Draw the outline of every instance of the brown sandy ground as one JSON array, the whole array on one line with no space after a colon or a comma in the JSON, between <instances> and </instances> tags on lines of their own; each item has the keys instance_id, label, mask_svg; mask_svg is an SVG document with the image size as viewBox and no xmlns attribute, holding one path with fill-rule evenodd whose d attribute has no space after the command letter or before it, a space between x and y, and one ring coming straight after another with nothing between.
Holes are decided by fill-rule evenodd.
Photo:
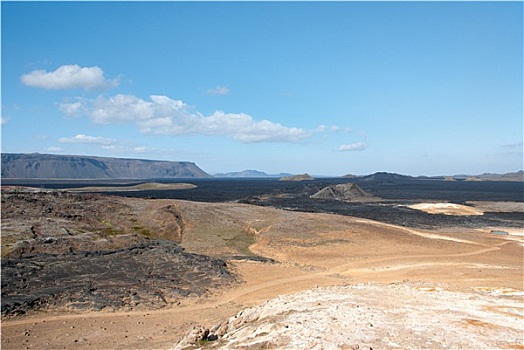
<instances>
[{"instance_id":1,"label":"brown sandy ground","mask_svg":"<svg viewBox=\"0 0 524 350\"><path fill-rule=\"evenodd\" d=\"M385 288L392 283L426 283L445 286L446 291L458 293L507 293L523 306L523 241L521 236L489 234L491 227L480 230L453 229L425 231L399 227L374 221L327 214L302 213L231 203L219 203L215 204L168 200L133 200L132 207L154 211L171 204L181 213L185 227L182 244L187 251L220 257L242 254L255 254L274 259L277 263L264 263L249 261L229 261L228 265L243 283L204 298L191 298L170 309L147 311L75 313L69 312L42 312L20 318L2 319L2 349L167 349L173 347L194 324L210 327L233 316L244 308L258 305L269 299L318 287L355 285L359 283L372 282ZM512 339L509 348L524 348L522 339ZM377 298L375 307L381 307L381 300ZM524 322L521 312L515 316Z\"/></svg>"}]
</instances>

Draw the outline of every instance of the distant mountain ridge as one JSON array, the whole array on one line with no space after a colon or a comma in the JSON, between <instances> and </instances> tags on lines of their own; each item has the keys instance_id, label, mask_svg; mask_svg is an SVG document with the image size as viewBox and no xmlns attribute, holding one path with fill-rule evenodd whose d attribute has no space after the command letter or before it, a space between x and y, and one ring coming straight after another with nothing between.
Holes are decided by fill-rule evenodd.
<instances>
[{"instance_id":1,"label":"distant mountain ridge","mask_svg":"<svg viewBox=\"0 0 524 350\"><path fill-rule=\"evenodd\" d=\"M521 171L511 173L501 174L486 173L478 175L458 175L452 176L456 179L462 179L471 180L475 179L477 181L524 181L524 170L519 170Z\"/></svg>"},{"instance_id":2,"label":"distant mountain ridge","mask_svg":"<svg viewBox=\"0 0 524 350\"><path fill-rule=\"evenodd\" d=\"M40 154L38 153L28 154L1 153L1 174L2 178L41 178L52 179L56 178L71 179L140 179L163 178L207 178L212 177L192 162L165 161L88 156Z\"/></svg>"},{"instance_id":3,"label":"distant mountain ridge","mask_svg":"<svg viewBox=\"0 0 524 350\"><path fill-rule=\"evenodd\" d=\"M256 170L245 170L238 172L234 172L222 173L214 174L214 177L221 178L275 178L279 178L284 176L288 176L292 175L288 173L272 174L268 174L264 172Z\"/></svg>"},{"instance_id":4,"label":"distant mountain ridge","mask_svg":"<svg viewBox=\"0 0 524 350\"><path fill-rule=\"evenodd\" d=\"M1 177L6 179L10 178L29 179L124 179L184 178L209 178L213 177L197 166L194 162L180 161L168 161L122 158L72 155L58 155L34 153L30 154L2 153L1 166ZM452 181L456 180L479 181L515 181L524 182L524 171L520 170L516 172L501 174L486 173L478 175L430 176L413 176L384 172L379 172L368 175L345 175L341 177L358 181L375 181L387 183L402 180L433 180ZM243 170L245 171L214 174L215 178L276 178L286 181L311 180L314 178L306 174L293 175L288 173L270 174L256 170Z\"/></svg>"},{"instance_id":5,"label":"distant mountain ridge","mask_svg":"<svg viewBox=\"0 0 524 350\"><path fill-rule=\"evenodd\" d=\"M384 172L378 172L368 175L356 175L348 174L341 177L343 178L351 179L363 181L393 182L399 180L433 180L454 181L458 180L471 181L519 181L524 182L524 171L520 170L521 171L503 174L486 173L479 175L468 175L438 176L413 176Z\"/></svg>"}]
</instances>

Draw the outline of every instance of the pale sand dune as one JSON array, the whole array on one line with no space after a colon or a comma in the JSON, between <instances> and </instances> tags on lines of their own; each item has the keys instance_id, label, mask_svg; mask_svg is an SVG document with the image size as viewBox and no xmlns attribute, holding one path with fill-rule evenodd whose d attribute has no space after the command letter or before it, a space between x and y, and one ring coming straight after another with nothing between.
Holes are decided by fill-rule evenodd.
<instances>
[{"instance_id":1,"label":"pale sand dune","mask_svg":"<svg viewBox=\"0 0 524 350\"><path fill-rule=\"evenodd\" d=\"M482 210L469 206L452 203L421 203L417 204L408 206L410 208L423 211L432 214L457 215L465 216L472 215L483 215L484 212Z\"/></svg>"}]
</instances>

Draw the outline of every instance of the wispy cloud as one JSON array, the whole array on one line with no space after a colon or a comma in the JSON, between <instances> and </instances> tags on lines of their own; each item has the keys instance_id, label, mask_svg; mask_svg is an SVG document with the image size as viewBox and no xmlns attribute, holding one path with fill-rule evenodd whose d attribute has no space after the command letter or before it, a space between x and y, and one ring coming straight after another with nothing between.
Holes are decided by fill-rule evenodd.
<instances>
[{"instance_id":1,"label":"wispy cloud","mask_svg":"<svg viewBox=\"0 0 524 350\"><path fill-rule=\"evenodd\" d=\"M140 153L153 152L157 149L149 147L137 145L133 142L117 140L117 139L103 137L97 136L92 136L83 134L79 134L72 137L63 137L58 139L58 142L65 144L87 144L99 147L104 150L113 151L123 153L135 154ZM61 148L56 147L56 151L61 151Z\"/></svg>"},{"instance_id":2,"label":"wispy cloud","mask_svg":"<svg viewBox=\"0 0 524 350\"><path fill-rule=\"evenodd\" d=\"M354 142L356 143L340 145L338 148L338 151L343 151L341 152L350 151L361 151L367 148L367 144L363 142Z\"/></svg>"},{"instance_id":3,"label":"wispy cloud","mask_svg":"<svg viewBox=\"0 0 524 350\"><path fill-rule=\"evenodd\" d=\"M46 151L51 152L59 152L63 151L63 149L59 147L51 146L52 147L48 147L46 150Z\"/></svg>"},{"instance_id":4,"label":"wispy cloud","mask_svg":"<svg viewBox=\"0 0 524 350\"><path fill-rule=\"evenodd\" d=\"M319 125L315 130L315 131L320 132L327 132L325 131L332 132L336 132L341 130L342 129L338 126L333 126Z\"/></svg>"},{"instance_id":5,"label":"wispy cloud","mask_svg":"<svg viewBox=\"0 0 524 350\"><path fill-rule=\"evenodd\" d=\"M10 119L9 117L2 117L4 116L0 117L0 125L4 125L8 123Z\"/></svg>"},{"instance_id":6,"label":"wispy cloud","mask_svg":"<svg viewBox=\"0 0 524 350\"><path fill-rule=\"evenodd\" d=\"M144 153L153 151L156 149L152 148L143 146L137 146L139 147L134 147L131 149L133 152L140 153Z\"/></svg>"},{"instance_id":7,"label":"wispy cloud","mask_svg":"<svg viewBox=\"0 0 524 350\"><path fill-rule=\"evenodd\" d=\"M85 104L82 102L80 102L81 98L78 98L76 102L70 103L66 103L58 104L59 108L60 111L65 115L70 117L74 116L78 116L88 112L85 109Z\"/></svg>"},{"instance_id":8,"label":"wispy cloud","mask_svg":"<svg viewBox=\"0 0 524 350\"><path fill-rule=\"evenodd\" d=\"M87 115L94 123L103 124L126 123L135 123L141 132L145 134L168 135L199 134L228 136L235 140L246 143L261 142L297 142L309 137L318 132L337 129L337 127L321 127L309 131L302 128L285 126L281 124L267 120L258 121L248 114L240 113L228 113L221 111L215 111L212 115L206 116L194 111L182 101L172 99L166 96L154 95L150 96L150 102L132 95L120 94L107 98L101 96L93 100L80 99L72 103L63 103L58 107L66 116Z\"/></svg>"},{"instance_id":9,"label":"wispy cloud","mask_svg":"<svg viewBox=\"0 0 524 350\"><path fill-rule=\"evenodd\" d=\"M69 89L102 89L114 87L119 84L118 79L109 80L105 78L103 70L97 66L89 67L81 67L78 65L64 65L51 72L44 70L35 70L21 76L21 81L28 86L54 90Z\"/></svg>"},{"instance_id":10,"label":"wispy cloud","mask_svg":"<svg viewBox=\"0 0 524 350\"><path fill-rule=\"evenodd\" d=\"M510 149L518 149L522 150L523 146L524 148L524 143L522 142L517 142L519 143L507 144L502 145L503 148Z\"/></svg>"},{"instance_id":11,"label":"wispy cloud","mask_svg":"<svg viewBox=\"0 0 524 350\"><path fill-rule=\"evenodd\" d=\"M58 139L58 142L62 143L85 144L90 144L109 145L113 145L117 143L117 140L110 138L101 137L95 136L90 136L82 134L78 134L78 135L71 137L63 137Z\"/></svg>"},{"instance_id":12,"label":"wispy cloud","mask_svg":"<svg viewBox=\"0 0 524 350\"><path fill-rule=\"evenodd\" d=\"M228 95L230 91L229 88L228 88L224 86L217 86L213 88L206 91L207 94L214 95Z\"/></svg>"},{"instance_id":13,"label":"wispy cloud","mask_svg":"<svg viewBox=\"0 0 524 350\"><path fill-rule=\"evenodd\" d=\"M501 145L499 149L499 154L505 156L517 157L520 164L521 164L520 167L522 167L522 158L524 151L524 143L522 142L516 142L518 143L505 144Z\"/></svg>"}]
</instances>

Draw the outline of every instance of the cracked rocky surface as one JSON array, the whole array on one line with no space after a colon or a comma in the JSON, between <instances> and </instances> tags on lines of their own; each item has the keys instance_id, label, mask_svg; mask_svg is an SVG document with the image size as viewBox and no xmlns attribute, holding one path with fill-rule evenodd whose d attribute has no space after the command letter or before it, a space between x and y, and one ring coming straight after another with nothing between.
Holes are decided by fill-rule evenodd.
<instances>
[{"instance_id":1,"label":"cracked rocky surface","mask_svg":"<svg viewBox=\"0 0 524 350\"><path fill-rule=\"evenodd\" d=\"M235 280L227 269L224 261L200 255L184 253L182 248L170 241L151 240L134 246L117 250L76 252L57 254L38 254L16 259L6 259L2 265L2 315L19 315L41 309L110 310L154 309L179 303L183 297L202 296L210 290L226 286Z\"/></svg>"}]
</instances>

